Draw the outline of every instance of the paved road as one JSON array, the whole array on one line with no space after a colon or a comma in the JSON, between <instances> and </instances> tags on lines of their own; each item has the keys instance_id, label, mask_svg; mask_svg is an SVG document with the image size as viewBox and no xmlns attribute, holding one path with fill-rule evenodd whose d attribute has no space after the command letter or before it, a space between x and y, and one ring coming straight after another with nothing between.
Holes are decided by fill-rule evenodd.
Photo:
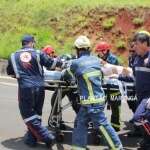
<instances>
[{"instance_id":1,"label":"paved road","mask_svg":"<svg viewBox=\"0 0 150 150\"><path fill-rule=\"evenodd\" d=\"M18 108L17 95L17 86L16 81L11 80L6 78L0 78L0 119L1 117L0 126L0 150L10 150L8 149L15 150L29 150L32 148L28 148L23 142L23 136L26 132L26 128L20 116ZM124 145L127 150L135 150L137 146L136 143L138 139L132 138L128 138L124 135L128 132L126 125L127 125L127 121L131 118L132 114L128 107L126 103L123 103L122 108L122 130L119 134L122 140ZM65 131L65 141L62 143L58 143L54 146L53 147L54 150L67 150L71 149L71 135L72 131L73 123L67 123L68 129L70 130ZM51 109L50 106L50 100L52 92L48 91L46 91L46 97L44 105L43 114L43 122L47 127L47 120ZM73 122L75 115L70 106L70 108L69 108L63 112L63 120L70 122ZM89 133L89 143L88 148L89 148L93 150L103 150L105 146L99 146L101 145L96 146L92 144L92 137ZM44 145L40 144L36 149L38 150L42 150L46 149ZM110 112L107 111L107 115L110 119ZM68 102L65 98L64 103Z\"/></svg>"}]
</instances>

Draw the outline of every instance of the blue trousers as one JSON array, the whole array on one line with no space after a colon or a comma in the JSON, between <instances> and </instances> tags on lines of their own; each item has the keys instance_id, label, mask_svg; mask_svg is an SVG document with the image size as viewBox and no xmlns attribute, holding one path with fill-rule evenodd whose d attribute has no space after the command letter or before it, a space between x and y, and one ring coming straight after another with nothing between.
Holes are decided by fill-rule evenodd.
<instances>
[{"instance_id":1,"label":"blue trousers","mask_svg":"<svg viewBox=\"0 0 150 150\"><path fill-rule=\"evenodd\" d=\"M146 99L143 99L137 108L135 113L133 117L133 120L137 126L138 126L142 127L140 128L143 136L144 141L148 143L149 143L150 139L150 110L146 108L148 98L144 98Z\"/></svg>"},{"instance_id":2,"label":"blue trousers","mask_svg":"<svg viewBox=\"0 0 150 150\"><path fill-rule=\"evenodd\" d=\"M42 126L41 121L42 111L44 100L45 94L44 87L32 87L30 88L19 88L19 107L21 115L28 129L27 136L28 143L31 142L41 141L47 144L49 144L50 143L52 139L54 139L53 135L51 135L46 127Z\"/></svg>"},{"instance_id":3,"label":"blue trousers","mask_svg":"<svg viewBox=\"0 0 150 150\"><path fill-rule=\"evenodd\" d=\"M150 110L146 109L146 105L148 98L145 98L145 100L144 98L138 106L133 117L133 121L137 122L141 122L139 121L146 119L150 122Z\"/></svg>"},{"instance_id":4,"label":"blue trousers","mask_svg":"<svg viewBox=\"0 0 150 150\"><path fill-rule=\"evenodd\" d=\"M104 106L99 105L95 106L92 106L89 105L85 106L81 106L81 107L78 114L77 115L75 122L73 133L72 140L73 149L80 148L86 148L87 142L87 125L90 119L94 124L95 128L99 128L101 132L105 138L107 142L109 147L114 150L117 148L122 148L122 145L120 140L114 129L112 127L108 122L106 117L104 113Z\"/></svg>"}]
</instances>

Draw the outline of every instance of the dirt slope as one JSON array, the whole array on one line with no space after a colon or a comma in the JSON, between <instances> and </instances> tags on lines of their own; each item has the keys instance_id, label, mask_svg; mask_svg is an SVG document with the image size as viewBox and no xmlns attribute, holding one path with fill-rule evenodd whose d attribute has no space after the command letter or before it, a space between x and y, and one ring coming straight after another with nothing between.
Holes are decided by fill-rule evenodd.
<instances>
[{"instance_id":1,"label":"dirt slope","mask_svg":"<svg viewBox=\"0 0 150 150\"><path fill-rule=\"evenodd\" d=\"M78 35L83 34L87 35L91 39L93 43L93 48L95 44L96 43L101 40L105 40L111 43L113 52L116 53L121 56L122 60L123 59L128 55L128 43L129 41L132 37L135 32L139 30L146 30L150 31L150 9L148 8L144 8L140 7L142 8L134 8L128 9L130 8L113 9L113 8L105 10L101 8L97 8L90 10L84 11L78 8L75 8L66 12L66 16L64 18L56 19L56 18L50 22L50 25L54 27L57 33L58 33L64 29L64 36L67 36L74 37Z\"/></svg>"}]
</instances>

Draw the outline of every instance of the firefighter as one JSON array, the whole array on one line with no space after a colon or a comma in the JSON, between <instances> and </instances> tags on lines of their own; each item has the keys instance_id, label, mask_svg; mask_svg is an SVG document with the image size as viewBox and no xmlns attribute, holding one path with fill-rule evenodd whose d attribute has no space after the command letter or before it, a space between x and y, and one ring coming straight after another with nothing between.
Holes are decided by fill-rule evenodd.
<instances>
[{"instance_id":1,"label":"firefighter","mask_svg":"<svg viewBox=\"0 0 150 150\"><path fill-rule=\"evenodd\" d=\"M56 58L57 56L54 48L50 45L46 45L43 49L42 47L42 51L44 52L50 57Z\"/></svg>"},{"instance_id":2,"label":"firefighter","mask_svg":"<svg viewBox=\"0 0 150 150\"><path fill-rule=\"evenodd\" d=\"M122 149L122 145L120 140L118 136L113 128L108 122L106 117L104 113L105 101L105 96L104 92L102 88L102 79L101 66L102 66L101 62L97 57L93 56L90 54L91 50L90 51L91 45L89 39L85 36L80 36L75 40L74 44L78 58L72 62L71 66L67 69L66 76L67 74L69 79L69 75L73 74L77 80L77 84L79 92L80 98L80 102L81 106L75 120L73 133L72 140L72 149L75 150L82 149L86 149L87 141L87 133L88 123L90 119L94 124L95 128L99 128L106 140L110 148L114 150L118 149Z\"/></svg>"}]
</instances>

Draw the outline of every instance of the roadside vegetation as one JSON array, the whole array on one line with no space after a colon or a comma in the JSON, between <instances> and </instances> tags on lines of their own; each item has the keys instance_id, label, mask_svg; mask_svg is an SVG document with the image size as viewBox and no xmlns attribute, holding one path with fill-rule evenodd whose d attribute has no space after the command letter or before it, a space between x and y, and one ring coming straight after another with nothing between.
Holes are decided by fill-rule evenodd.
<instances>
[{"instance_id":1,"label":"roadside vegetation","mask_svg":"<svg viewBox=\"0 0 150 150\"><path fill-rule=\"evenodd\" d=\"M133 0L135 1L127 0L52 0L1 0L0 5L0 15L1 13L0 22L0 58L8 58L9 54L22 46L20 44L20 39L23 34L32 34L36 37L37 41L37 48L41 49L40 48L47 44L51 44L56 50L60 54L64 53L68 53L72 51L72 44L76 36L80 34L85 34L89 36L96 33L92 30L94 30L94 26L90 27L90 23L99 18L98 22L100 23L99 28L95 28L97 35L102 36L106 31L102 30L113 30L113 28L116 23L116 9L127 8L133 10L138 7L145 7L150 6L150 0ZM133 21L134 24L143 25L144 21L137 16ZM117 47L124 46L125 48L125 43L118 43ZM114 14L109 14L109 10L114 10ZM99 39L93 38L94 42ZM94 15L97 11L99 14ZM101 15L100 12L104 12ZM109 15L107 19L107 14ZM103 28L101 28L102 24Z\"/></svg>"}]
</instances>

